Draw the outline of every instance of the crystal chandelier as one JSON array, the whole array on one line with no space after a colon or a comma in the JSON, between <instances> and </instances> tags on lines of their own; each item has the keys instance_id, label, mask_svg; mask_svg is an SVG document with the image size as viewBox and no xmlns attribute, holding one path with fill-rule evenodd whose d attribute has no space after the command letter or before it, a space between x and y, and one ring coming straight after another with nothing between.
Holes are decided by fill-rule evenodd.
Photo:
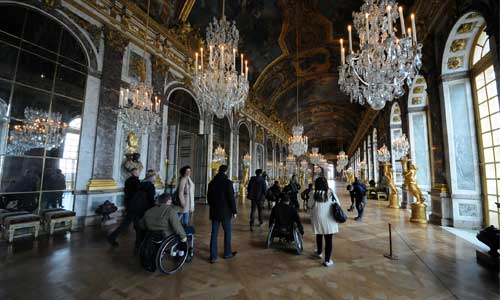
<instances>
[{"instance_id":1,"label":"crystal chandelier","mask_svg":"<svg viewBox=\"0 0 500 300\"><path fill-rule=\"evenodd\" d=\"M377 156L379 161L383 163L386 163L390 161L391 156L390 152L385 144L381 147L381 148L377 150Z\"/></svg>"},{"instance_id":2,"label":"crystal chandelier","mask_svg":"<svg viewBox=\"0 0 500 300\"><path fill-rule=\"evenodd\" d=\"M413 80L422 64L422 44L417 43L414 13L411 16L412 26L406 33L402 6L398 8L400 14L396 11L397 3L391 0L366 0L359 12L353 13L354 19L354 27L358 33L360 42L360 50L354 52L352 46L352 27L348 25L349 41L349 50L346 62L345 51L342 38L340 41L341 45L341 65L339 69L339 84L342 91L350 96L352 102L358 102L361 106L366 102L375 110L383 109L386 102L405 95L404 84L411 86ZM397 30L392 24L399 18L401 31L398 38L396 34Z\"/></svg>"},{"instance_id":3,"label":"crystal chandelier","mask_svg":"<svg viewBox=\"0 0 500 300\"><path fill-rule=\"evenodd\" d=\"M316 165L320 164L321 160L323 157L324 156L319 153L319 148L315 147L314 147L310 150L313 151L309 154L309 158L312 164Z\"/></svg>"},{"instance_id":4,"label":"crystal chandelier","mask_svg":"<svg viewBox=\"0 0 500 300\"><path fill-rule=\"evenodd\" d=\"M243 54L240 54L240 73L238 74L236 63L236 58L239 39L239 32L234 22L227 21L224 12L224 2L223 0L221 20L217 20L214 16L213 22L208 25L206 32L206 41L209 51L208 61L205 67L204 61L204 49L200 47L200 53L195 53L195 72L193 76L193 86L197 97L203 110L210 113L214 113L219 119L241 109L243 107L248 95L249 90L248 73L248 61L244 59Z\"/></svg>"},{"instance_id":5,"label":"crystal chandelier","mask_svg":"<svg viewBox=\"0 0 500 300\"><path fill-rule=\"evenodd\" d=\"M337 156L337 167L340 169L336 169L340 172L348 163L348 155L346 155L344 151L340 151L338 155Z\"/></svg>"},{"instance_id":6,"label":"crystal chandelier","mask_svg":"<svg viewBox=\"0 0 500 300\"><path fill-rule=\"evenodd\" d=\"M213 159L214 162L218 162L222 164L225 164L226 162L226 156L227 156L224 148L221 147L221 145L218 145L216 149L214 150Z\"/></svg>"},{"instance_id":7,"label":"crystal chandelier","mask_svg":"<svg viewBox=\"0 0 500 300\"><path fill-rule=\"evenodd\" d=\"M392 147L393 155L396 160L400 160L401 159L406 158L410 148L410 145L408 139L407 139L405 134L400 135L394 142L393 140Z\"/></svg>"},{"instance_id":8,"label":"crystal chandelier","mask_svg":"<svg viewBox=\"0 0 500 300\"><path fill-rule=\"evenodd\" d=\"M296 110L297 122L292 128L292 137L289 137L289 151L294 155L298 157L306 153L308 148L308 137L304 135L304 129L303 125L299 121L299 107L298 103L299 99L299 79L298 75L299 57L299 44L298 29L296 29L296 56L297 64L296 77L297 81L296 86Z\"/></svg>"},{"instance_id":9,"label":"crystal chandelier","mask_svg":"<svg viewBox=\"0 0 500 300\"><path fill-rule=\"evenodd\" d=\"M64 140L67 127L66 123L61 121L62 119L62 113L49 112L27 106L24 111L24 120L22 125L14 125L9 137L8 152L12 154L23 154L31 149L42 148L48 151L59 147Z\"/></svg>"},{"instance_id":10,"label":"crystal chandelier","mask_svg":"<svg viewBox=\"0 0 500 300\"><path fill-rule=\"evenodd\" d=\"M149 26L149 17L146 17L146 27L144 40L143 59L139 72L140 77L139 82L131 84L131 91L128 89L120 91L118 117L125 129L141 134L146 134L150 132L154 132L160 123L161 119L160 114L160 101L156 95L152 100L154 92L152 86L146 83L146 67L145 67L147 34ZM147 11L147 15L149 16L150 2L148 0Z\"/></svg>"}]
</instances>

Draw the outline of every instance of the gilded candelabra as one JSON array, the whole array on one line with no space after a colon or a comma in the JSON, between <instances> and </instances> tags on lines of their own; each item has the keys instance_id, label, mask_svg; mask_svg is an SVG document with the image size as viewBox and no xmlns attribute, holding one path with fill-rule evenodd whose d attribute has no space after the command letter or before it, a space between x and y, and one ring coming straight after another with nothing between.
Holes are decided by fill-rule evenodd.
<instances>
[{"instance_id":1,"label":"gilded candelabra","mask_svg":"<svg viewBox=\"0 0 500 300\"><path fill-rule=\"evenodd\" d=\"M390 152L384 143L384 145L381 148L377 150L377 155L378 159L384 167L384 175L388 184L390 189L389 202L388 208L400 208L399 201L398 192L393 179L393 170L390 166L389 162L391 158Z\"/></svg>"},{"instance_id":2,"label":"gilded candelabra","mask_svg":"<svg viewBox=\"0 0 500 300\"><path fill-rule=\"evenodd\" d=\"M251 156L247 153L243 158L243 173L242 178L240 183L239 192L242 202L246 202L247 186L249 178L249 168L251 161Z\"/></svg>"}]
</instances>

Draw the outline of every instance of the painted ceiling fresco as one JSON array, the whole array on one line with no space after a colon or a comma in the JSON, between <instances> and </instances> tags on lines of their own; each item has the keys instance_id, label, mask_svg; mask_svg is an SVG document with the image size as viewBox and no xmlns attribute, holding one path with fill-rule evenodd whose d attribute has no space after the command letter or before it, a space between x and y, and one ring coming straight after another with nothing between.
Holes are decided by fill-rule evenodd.
<instances>
[{"instance_id":1,"label":"painted ceiling fresco","mask_svg":"<svg viewBox=\"0 0 500 300\"><path fill-rule=\"evenodd\" d=\"M240 50L248 56L250 68L249 78L252 86L250 100L256 103L264 111L278 116L291 127L296 121L296 98L297 76L299 84L299 117L313 146L319 146L322 153L336 153L341 150L346 150L355 133L362 114L366 108L349 102L349 98L339 90L337 69L340 61L339 39L347 37L347 25L352 23L352 11L358 11L364 0L225 0L225 15L230 20L235 20L240 33ZM213 17L220 18L223 0L196 0L187 21L204 36L206 27ZM176 5L163 8L164 15L168 15L165 11L179 12L186 0L172 1ZM408 8L414 0L401 0L400 4ZM356 44L356 33L353 37Z\"/></svg>"}]
</instances>

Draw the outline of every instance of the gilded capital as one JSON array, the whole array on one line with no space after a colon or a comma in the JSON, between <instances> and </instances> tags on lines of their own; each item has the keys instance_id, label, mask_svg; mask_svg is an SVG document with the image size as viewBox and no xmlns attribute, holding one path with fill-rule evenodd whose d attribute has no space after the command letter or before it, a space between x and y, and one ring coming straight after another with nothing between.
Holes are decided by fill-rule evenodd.
<instances>
[{"instance_id":1,"label":"gilded capital","mask_svg":"<svg viewBox=\"0 0 500 300\"><path fill-rule=\"evenodd\" d=\"M109 26L106 26L104 31L105 37L106 46L116 51L124 51L125 47L129 44L129 39L121 32Z\"/></svg>"}]
</instances>

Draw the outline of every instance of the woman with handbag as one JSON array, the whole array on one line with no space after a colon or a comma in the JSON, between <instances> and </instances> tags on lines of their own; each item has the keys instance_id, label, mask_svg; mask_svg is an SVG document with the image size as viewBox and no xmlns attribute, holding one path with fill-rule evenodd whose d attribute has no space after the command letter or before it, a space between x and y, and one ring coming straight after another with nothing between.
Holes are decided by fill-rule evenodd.
<instances>
[{"instance_id":1,"label":"woman with handbag","mask_svg":"<svg viewBox=\"0 0 500 300\"><path fill-rule=\"evenodd\" d=\"M313 201L311 213L311 216L313 231L316 236L317 249L315 253L315 257L322 258L323 238L325 242L325 247L324 266L329 267L333 265L333 262L331 258L332 248L332 243L333 235L339 231L338 225L332 213L332 206L336 198L333 191L328 187L328 183L325 177L321 176L315 180L315 188L312 199Z\"/></svg>"},{"instance_id":2,"label":"woman with handbag","mask_svg":"<svg viewBox=\"0 0 500 300\"><path fill-rule=\"evenodd\" d=\"M194 200L195 186L191 178L192 170L190 166L185 166L180 169L180 176L181 176L177 193L178 201L179 199L181 209L178 214L181 221L185 226L189 225L189 219L190 213L194 212L195 205Z\"/></svg>"}]
</instances>

